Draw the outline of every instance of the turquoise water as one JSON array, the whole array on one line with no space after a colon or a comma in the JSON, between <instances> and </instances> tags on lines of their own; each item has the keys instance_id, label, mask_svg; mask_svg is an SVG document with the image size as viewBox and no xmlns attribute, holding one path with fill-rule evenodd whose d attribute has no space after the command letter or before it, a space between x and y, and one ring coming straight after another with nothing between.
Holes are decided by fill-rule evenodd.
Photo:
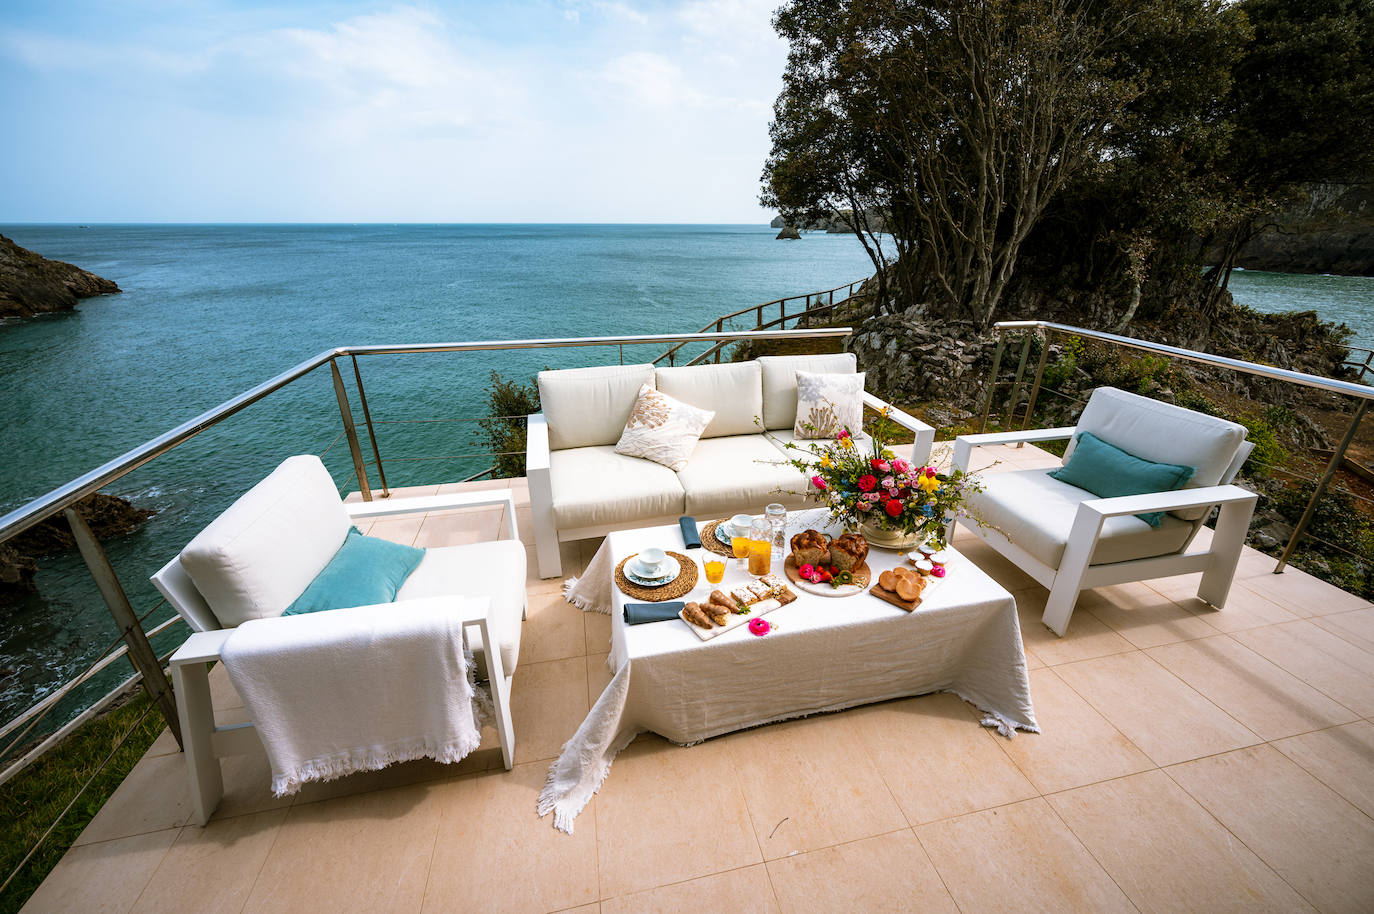
<instances>
[{"instance_id":1,"label":"turquoise water","mask_svg":"<svg viewBox=\"0 0 1374 914\"><path fill-rule=\"evenodd\" d=\"M859 280L872 268L853 236L809 234L800 242L778 242L766 226L403 225L323 226L143 226L7 226L0 232L46 256L72 262L119 283L124 294L85 301L76 313L0 325L0 510L9 510L325 349L342 345L695 331L723 312ZM341 423L326 369L298 382L113 485L110 490L160 512L138 534L106 544L137 609L157 602L146 577L239 494L291 453L321 452L337 437ZM42 559L39 596L0 619L0 723L79 671L115 637L113 625L77 558ZM484 415L488 371L526 379L541 367L615 362L616 349L369 357L361 361L372 414L379 421ZM490 461L403 461L402 457L469 454L485 449L465 423L380 424L379 445L391 485L455 481ZM340 484L352 473L342 441L325 458ZM657 357L660 346L626 353L626 361ZM164 650L183 634L177 626L164 639Z\"/></svg>"},{"instance_id":2,"label":"turquoise water","mask_svg":"<svg viewBox=\"0 0 1374 914\"><path fill-rule=\"evenodd\" d=\"M1228 287L1237 302L1267 313L1314 310L1325 320L1344 322L1353 330L1351 344L1374 348L1374 277L1292 274L1240 270L1233 272Z\"/></svg>"}]
</instances>

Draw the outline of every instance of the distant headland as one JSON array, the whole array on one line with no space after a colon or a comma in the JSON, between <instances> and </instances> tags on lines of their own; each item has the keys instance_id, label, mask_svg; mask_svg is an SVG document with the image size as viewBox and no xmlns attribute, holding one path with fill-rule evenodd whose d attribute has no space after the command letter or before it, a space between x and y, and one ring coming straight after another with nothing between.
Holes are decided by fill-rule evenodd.
<instances>
[{"instance_id":1,"label":"distant headland","mask_svg":"<svg viewBox=\"0 0 1374 914\"><path fill-rule=\"evenodd\" d=\"M49 259L19 246L7 237L0 235L0 318L29 317L39 314L74 310L79 299L122 292L116 283L68 263Z\"/></svg>"}]
</instances>

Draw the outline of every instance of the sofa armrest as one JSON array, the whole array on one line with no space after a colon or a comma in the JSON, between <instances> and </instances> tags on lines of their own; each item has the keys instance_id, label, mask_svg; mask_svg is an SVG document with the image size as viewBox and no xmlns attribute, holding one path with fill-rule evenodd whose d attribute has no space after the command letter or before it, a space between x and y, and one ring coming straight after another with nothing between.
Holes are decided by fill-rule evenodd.
<instances>
[{"instance_id":1,"label":"sofa armrest","mask_svg":"<svg viewBox=\"0 0 1374 914\"><path fill-rule=\"evenodd\" d=\"M1040 441L1061 440L1072 438L1077 427L1058 427L1053 428L978 434L958 436L955 441L953 463L956 468L967 471L973 447L1024 443Z\"/></svg>"},{"instance_id":2,"label":"sofa armrest","mask_svg":"<svg viewBox=\"0 0 1374 914\"><path fill-rule=\"evenodd\" d=\"M550 453L548 427L543 413L528 415L527 421L526 468L528 475L537 470L548 470L550 466Z\"/></svg>"},{"instance_id":3,"label":"sofa armrest","mask_svg":"<svg viewBox=\"0 0 1374 914\"><path fill-rule=\"evenodd\" d=\"M561 563L556 523L552 510L551 457L547 422L544 414L530 414L527 421L526 469L539 575L542 579L561 576Z\"/></svg>"},{"instance_id":4,"label":"sofa armrest","mask_svg":"<svg viewBox=\"0 0 1374 914\"><path fill-rule=\"evenodd\" d=\"M887 417L898 425L914 433L914 439L909 457L910 462L914 465L921 466L928 464L935 437L935 428L893 406L875 395L864 390L862 397L864 404L881 412L885 412Z\"/></svg>"}]
</instances>

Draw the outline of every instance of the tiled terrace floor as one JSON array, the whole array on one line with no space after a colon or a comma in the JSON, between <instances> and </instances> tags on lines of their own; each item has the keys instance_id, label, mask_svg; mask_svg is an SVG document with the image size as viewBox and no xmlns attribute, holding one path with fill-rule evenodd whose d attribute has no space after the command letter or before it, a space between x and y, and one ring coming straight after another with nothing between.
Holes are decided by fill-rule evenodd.
<instances>
[{"instance_id":1,"label":"tiled terrace floor","mask_svg":"<svg viewBox=\"0 0 1374 914\"><path fill-rule=\"evenodd\" d=\"M558 581L529 580L529 611L514 688L517 766L504 772L494 742L453 768L418 762L310 788L288 801L270 797L265 757L246 757L226 764L226 799L208 828L192 826L181 756L164 733L32 899L33 911L724 911L1374 911L1374 606L1293 569L1275 577L1271 560L1248 549L1226 610L1216 612L1195 599L1187 577L1106 588L1083 596L1067 637L1058 639L1038 622L1046 591L966 535L956 543L1016 595L1042 733L1005 740L980 727L974 709L948 694L903 700L737 733L686 750L645 735L624 752L569 838L533 812L549 764L607 681L608 617L581 613L561 600ZM491 510L378 522L370 532L421 546L459 543L494 536L503 518ZM984 454L1004 468L1041 465L1052 457L1029 448ZM597 542L566 545L564 571L575 572L592 556ZM239 701L220 675L216 702L231 720ZM516 512L528 543L528 507Z\"/></svg>"}]
</instances>

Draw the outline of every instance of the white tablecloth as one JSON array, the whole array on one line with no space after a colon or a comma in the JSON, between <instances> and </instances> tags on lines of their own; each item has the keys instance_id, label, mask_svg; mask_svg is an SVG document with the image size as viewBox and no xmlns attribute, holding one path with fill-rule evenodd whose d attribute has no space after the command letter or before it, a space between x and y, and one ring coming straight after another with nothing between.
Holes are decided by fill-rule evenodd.
<instances>
[{"instance_id":1,"label":"white tablecloth","mask_svg":"<svg viewBox=\"0 0 1374 914\"><path fill-rule=\"evenodd\" d=\"M911 614L866 594L831 599L798 591L800 599L765 616L776 628L761 638L742 626L703 643L680 619L628 627L622 615L626 598L607 576L621 558L650 546L684 552L676 525L611 533L581 580L569 588L569 598L585 609L612 612L612 644L608 662L616 675L551 769L539 806L539 815L555 812L555 826L566 832L604 779L616 754L640 732L652 731L684 746L742 728L894 698L948 690L986 712L984 723L1011 738L1016 729L1037 732L1013 596L961 555L953 553L946 577ZM716 586L727 588L752 579L728 559L724 584L710 586L702 573L697 588L681 599L703 601ZM873 550L867 560L875 575L900 563L900 555ZM817 525L814 517L794 518L792 525ZM704 550L690 551L700 568Z\"/></svg>"}]
</instances>

